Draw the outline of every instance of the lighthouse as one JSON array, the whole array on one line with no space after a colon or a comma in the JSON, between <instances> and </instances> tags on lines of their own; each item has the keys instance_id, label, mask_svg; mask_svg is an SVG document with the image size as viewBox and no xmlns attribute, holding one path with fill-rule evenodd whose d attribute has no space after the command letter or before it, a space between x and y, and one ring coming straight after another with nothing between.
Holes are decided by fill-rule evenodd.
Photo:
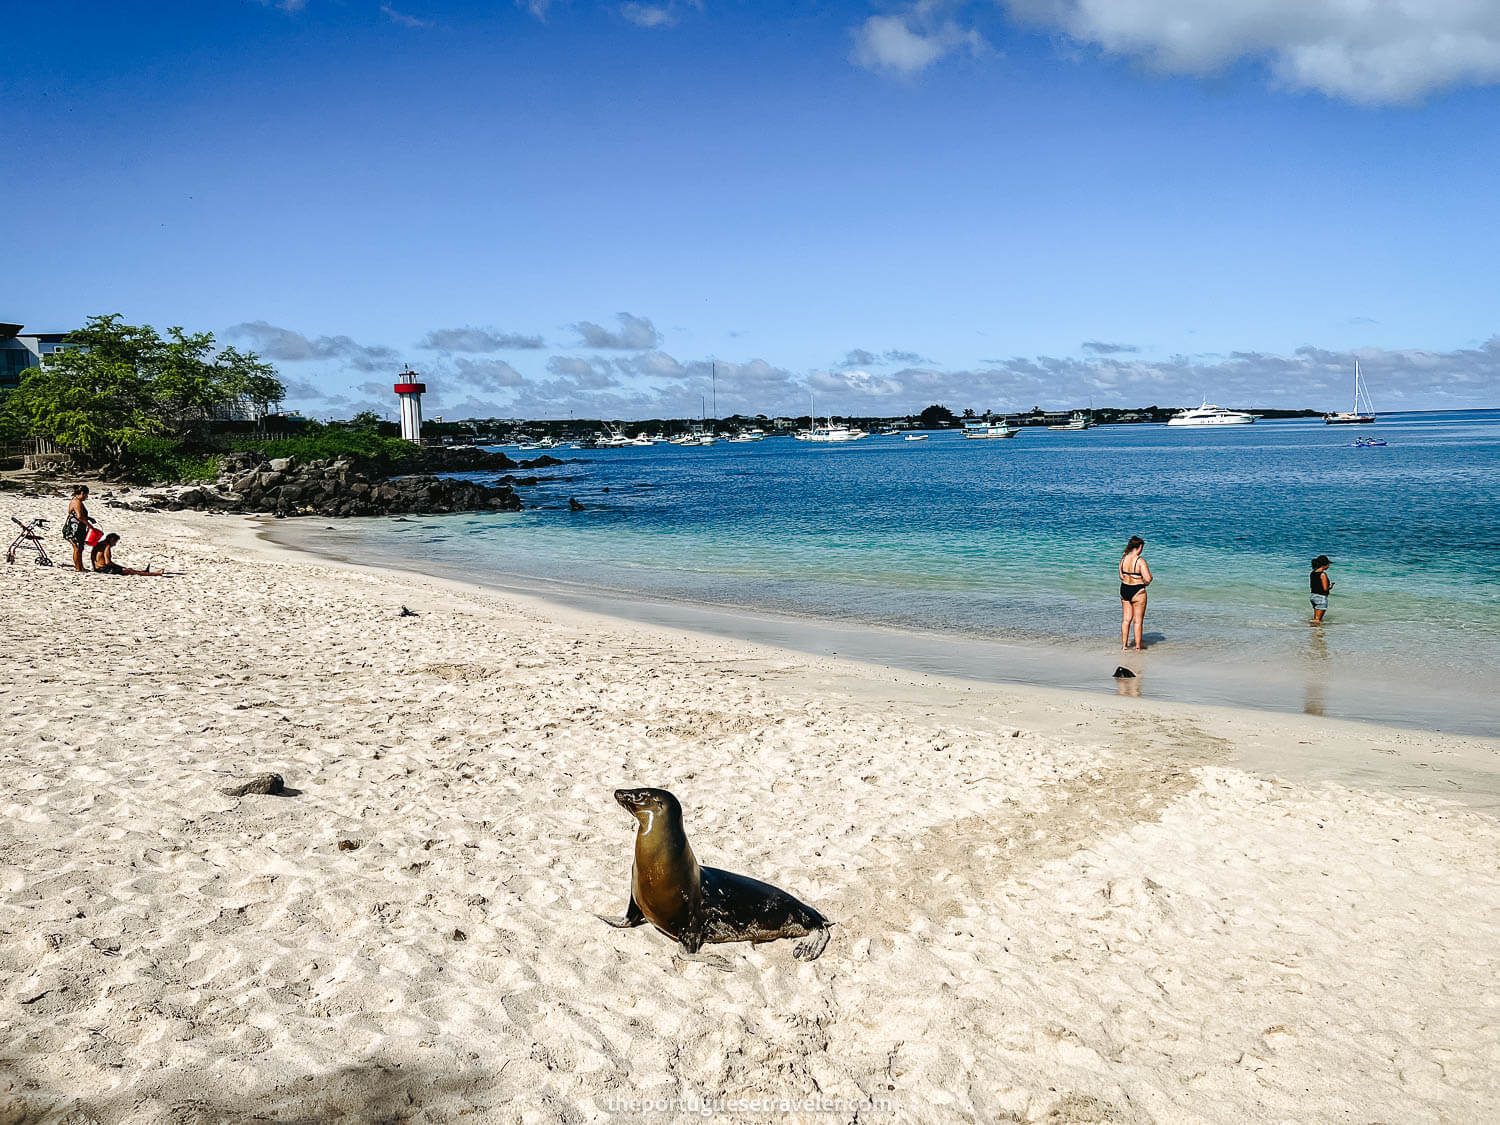
<instances>
[{"instance_id":1,"label":"lighthouse","mask_svg":"<svg viewBox=\"0 0 1500 1125\"><path fill-rule=\"evenodd\" d=\"M422 424L421 397L426 390L425 383L418 381L418 375L414 371L406 370L398 374L394 389L400 401L401 417L401 438L420 445Z\"/></svg>"}]
</instances>

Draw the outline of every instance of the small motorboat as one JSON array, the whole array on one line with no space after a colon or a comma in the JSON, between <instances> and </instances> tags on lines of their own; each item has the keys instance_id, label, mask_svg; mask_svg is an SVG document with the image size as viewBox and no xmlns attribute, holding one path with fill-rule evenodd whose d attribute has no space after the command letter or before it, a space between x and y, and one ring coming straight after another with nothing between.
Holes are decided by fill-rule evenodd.
<instances>
[{"instance_id":1,"label":"small motorboat","mask_svg":"<svg viewBox=\"0 0 1500 1125\"><path fill-rule=\"evenodd\" d=\"M928 440L929 435L925 434L908 434L904 436L904 441L911 442L915 442Z\"/></svg>"},{"instance_id":2,"label":"small motorboat","mask_svg":"<svg viewBox=\"0 0 1500 1125\"><path fill-rule=\"evenodd\" d=\"M1364 448L1373 447L1383 447L1388 444L1385 440L1370 438L1363 438L1347 444L1348 447Z\"/></svg>"}]
</instances>

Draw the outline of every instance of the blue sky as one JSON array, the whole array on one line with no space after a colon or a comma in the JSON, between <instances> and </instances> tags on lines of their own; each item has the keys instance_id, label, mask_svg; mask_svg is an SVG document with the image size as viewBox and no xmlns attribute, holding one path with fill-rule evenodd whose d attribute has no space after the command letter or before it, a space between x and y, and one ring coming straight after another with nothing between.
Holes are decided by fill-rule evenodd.
<instances>
[{"instance_id":1,"label":"blue sky","mask_svg":"<svg viewBox=\"0 0 1500 1125\"><path fill-rule=\"evenodd\" d=\"M1355 356L1383 409L1500 405L1500 335L1495 302L1500 170L1500 4L1329 0L921 0L909 4L829 3L292 0L130 5L60 1L10 13L0 107L13 152L0 206L12 266L0 282L0 319L61 331L98 312L214 333L273 360L291 390L289 404L323 417L394 408L390 377L407 362L428 378L430 415L694 415L716 363L720 412L899 413L939 400L957 408L1197 403L1346 408Z\"/></svg>"}]
</instances>

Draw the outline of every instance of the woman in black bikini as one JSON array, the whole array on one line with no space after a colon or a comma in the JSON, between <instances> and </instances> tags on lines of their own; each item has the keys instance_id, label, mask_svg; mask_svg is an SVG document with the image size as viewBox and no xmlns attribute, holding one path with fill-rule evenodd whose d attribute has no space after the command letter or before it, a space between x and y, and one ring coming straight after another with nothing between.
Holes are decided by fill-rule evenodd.
<instances>
[{"instance_id":1,"label":"woman in black bikini","mask_svg":"<svg viewBox=\"0 0 1500 1125\"><path fill-rule=\"evenodd\" d=\"M1138 536L1132 536L1128 542L1119 564L1120 596L1122 603L1122 620L1121 631L1122 649L1130 649L1129 639L1132 622L1134 627L1136 650L1143 650L1143 622L1147 599L1146 589L1153 580L1149 567L1141 555L1146 542Z\"/></svg>"}]
</instances>

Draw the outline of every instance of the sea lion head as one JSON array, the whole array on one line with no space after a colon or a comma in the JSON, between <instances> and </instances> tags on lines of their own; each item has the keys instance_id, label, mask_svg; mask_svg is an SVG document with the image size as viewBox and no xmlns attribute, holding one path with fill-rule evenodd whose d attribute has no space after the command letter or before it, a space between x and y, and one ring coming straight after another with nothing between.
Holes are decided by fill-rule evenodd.
<instances>
[{"instance_id":1,"label":"sea lion head","mask_svg":"<svg viewBox=\"0 0 1500 1125\"><path fill-rule=\"evenodd\" d=\"M618 803L635 816L643 833L649 833L658 823L680 825L682 818L681 805L672 793L663 789L653 788L637 788L633 789L616 789L614 796Z\"/></svg>"}]
</instances>

